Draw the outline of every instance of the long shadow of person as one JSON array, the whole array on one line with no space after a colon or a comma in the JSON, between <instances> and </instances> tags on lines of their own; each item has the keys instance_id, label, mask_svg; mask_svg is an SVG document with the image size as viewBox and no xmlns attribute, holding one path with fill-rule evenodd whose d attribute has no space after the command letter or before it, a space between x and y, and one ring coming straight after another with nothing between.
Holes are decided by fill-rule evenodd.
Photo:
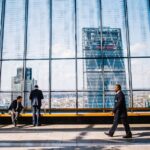
<instances>
[{"instance_id":1,"label":"long shadow of person","mask_svg":"<svg viewBox=\"0 0 150 150\"><path fill-rule=\"evenodd\" d=\"M150 132L141 132L139 133L133 134L134 136L139 137L145 137L150 136Z\"/></svg>"}]
</instances>

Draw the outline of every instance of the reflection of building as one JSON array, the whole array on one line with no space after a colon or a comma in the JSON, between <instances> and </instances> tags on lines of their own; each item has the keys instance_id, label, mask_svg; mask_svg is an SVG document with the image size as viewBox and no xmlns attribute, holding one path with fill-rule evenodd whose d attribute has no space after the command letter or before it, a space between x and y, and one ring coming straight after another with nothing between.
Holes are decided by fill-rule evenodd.
<instances>
[{"instance_id":1,"label":"reflection of building","mask_svg":"<svg viewBox=\"0 0 150 150\"><path fill-rule=\"evenodd\" d=\"M118 28L111 28L107 27L102 29L102 33L101 32L100 28L83 28L83 54L86 59L85 61L83 73L84 81L83 85L85 89L85 85L86 85L88 93L88 103L84 106L93 108L96 107L100 108L103 107L103 78L104 80L104 88L106 91L109 90L113 90L115 84L117 83L121 84L123 89L126 89L126 77L124 61L121 57L123 57L123 51L121 35L121 30ZM113 107L114 103L114 98L108 93L109 94L105 96L105 107ZM101 39L101 34L102 34L102 38ZM95 59L90 59L93 58Z\"/></svg>"},{"instance_id":2,"label":"reflection of building","mask_svg":"<svg viewBox=\"0 0 150 150\"><path fill-rule=\"evenodd\" d=\"M141 91L143 92L136 91L138 92L134 91L133 94L133 105L134 107L138 107L143 108L141 107L145 108L143 107L150 108L150 92L148 91Z\"/></svg>"},{"instance_id":3,"label":"reflection of building","mask_svg":"<svg viewBox=\"0 0 150 150\"><path fill-rule=\"evenodd\" d=\"M57 92L56 93L52 93L52 100L50 101L52 101L51 105L52 103L52 108L75 108L76 106L76 94L74 93L69 92L71 93L68 92L66 93Z\"/></svg>"},{"instance_id":4,"label":"reflection of building","mask_svg":"<svg viewBox=\"0 0 150 150\"><path fill-rule=\"evenodd\" d=\"M9 107L10 103L9 94L5 94L5 98L2 94L0 97L0 109L7 109Z\"/></svg>"},{"instance_id":5,"label":"reflection of building","mask_svg":"<svg viewBox=\"0 0 150 150\"><path fill-rule=\"evenodd\" d=\"M15 99L18 95L22 95L22 94L24 90L24 81L23 68L17 68L17 75L14 77L12 77L12 99ZM26 68L25 73L25 90L26 92L30 92L33 88L36 83L37 85L37 81L33 79L32 78L32 68ZM25 104L27 107L28 103L28 94L25 94Z\"/></svg>"}]
</instances>

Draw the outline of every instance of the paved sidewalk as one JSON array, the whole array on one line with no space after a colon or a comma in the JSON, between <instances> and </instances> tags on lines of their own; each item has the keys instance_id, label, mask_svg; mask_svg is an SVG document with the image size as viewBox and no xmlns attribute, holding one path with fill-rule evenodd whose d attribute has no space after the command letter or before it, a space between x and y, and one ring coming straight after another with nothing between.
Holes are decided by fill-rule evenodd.
<instances>
[{"instance_id":1,"label":"paved sidewalk","mask_svg":"<svg viewBox=\"0 0 150 150\"><path fill-rule=\"evenodd\" d=\"M131 126L133 137L132 139L123 139L122 136L126 134L125 133L122 125L119 125L118 129L115 134L114 137L107 137L104 133L104 131L107 131L110 127L112 125L87 125L77 125L73 124L75 125L43 125L39 127L33 127L30 125L20 125L16 128L11 125L0 125L0 150L2 149L9 150L9 149L14 150L28 150L65 150L143 150L150 150L150 125L148 124L136 124L138 125L132 124Z\"/></svg>"}]
</instances>

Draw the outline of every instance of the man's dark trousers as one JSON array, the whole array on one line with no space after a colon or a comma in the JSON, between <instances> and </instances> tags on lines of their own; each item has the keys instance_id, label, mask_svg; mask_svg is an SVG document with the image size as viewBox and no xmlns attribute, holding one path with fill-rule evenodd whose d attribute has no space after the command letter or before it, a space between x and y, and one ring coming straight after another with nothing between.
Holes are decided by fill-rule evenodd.
<instances>
[{"instance_id":1,"label":"man's dark trousers","mask_svg":"<svg viewBox=\"0 0 150 150\"><path fill-rule=\"evenodd\" d=\"M32 106L33 116L33 118L32 121L33 119L33 123L34 127L36 124L37 126L40 125L40 114L41 108L38 106Z\"/></svg>"},{"instance_id":2,"label":"man's dark trousers","mask_svg":"<svg viewBox=\"0 0 150 150\"><path fill-rule=\"evenodd\" d=\"M124 125L124 129L125 129L127 135L130 134L131 134L131 132L127 117L127 114L126 113L122 114L121 115L119 110L118 109L114 115L114 121L112 126L110 130L109 129L109 134L112 135L114 134L115 130L116 130L120 120L121 120L123 125Z\"/></svg>"}]
</instances>

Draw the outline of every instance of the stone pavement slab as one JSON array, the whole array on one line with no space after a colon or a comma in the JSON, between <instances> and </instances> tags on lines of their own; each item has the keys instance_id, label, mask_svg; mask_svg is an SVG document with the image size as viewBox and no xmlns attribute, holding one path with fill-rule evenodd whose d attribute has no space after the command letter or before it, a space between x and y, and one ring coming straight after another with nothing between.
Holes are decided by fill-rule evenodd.
<instances>
[{"instance_id":1,"label":"stone pavement slab","mask_svg":"<svg viewBox=\"0 0 150 150\"><path fill-rule=\"evenodd\" d=\"M122 125L119 125L118 129L115 134L114 137L109 137L104 134L104 131L108 131L108 129L112 126L110 125L91 124L81 125L43 125L39 127L34 127L30 125L23 125L23 124L16 127L11 126L13 125L0 125L0 150L2 149L7 150L11 149L11 150L15 149L16 150L26 150L24 149L31 150L47 150L51 149L58 150L94 150L150 150L150 125L148 124L132 124L131 127L133 135L133 139L123 139L122 136L126 134L125 133Z\"/></svg>"}]
</instances>

